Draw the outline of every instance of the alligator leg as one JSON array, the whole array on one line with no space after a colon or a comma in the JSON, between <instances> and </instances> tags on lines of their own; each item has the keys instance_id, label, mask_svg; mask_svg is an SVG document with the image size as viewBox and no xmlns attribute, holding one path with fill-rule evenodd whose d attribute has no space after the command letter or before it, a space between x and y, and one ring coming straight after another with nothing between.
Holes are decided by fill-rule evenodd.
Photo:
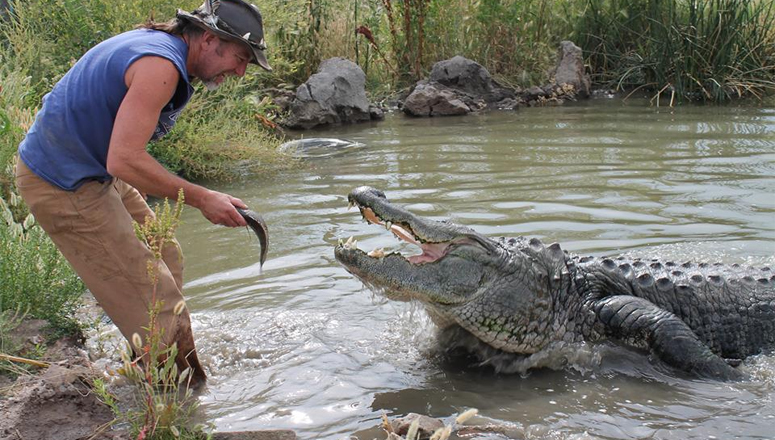
<instances>
[{"instance_id":1,"label":"alligator leg","mask_svg":"<svg viewBox=\"0 0 775 440\"><path fill-rule=\"evenodd\" d=\"M651 349L661 360L673 367L699 376L721 380L738 380L744 377L742 373L728 365L723 359L712 352L697 336L688 325L675 315L642 298L624 295L601 298L593 303L592 308L598 319L605 327L605 331L612 336L626 340L632 337L636 338L643 336Z\"/></svg>"}]
</instances>

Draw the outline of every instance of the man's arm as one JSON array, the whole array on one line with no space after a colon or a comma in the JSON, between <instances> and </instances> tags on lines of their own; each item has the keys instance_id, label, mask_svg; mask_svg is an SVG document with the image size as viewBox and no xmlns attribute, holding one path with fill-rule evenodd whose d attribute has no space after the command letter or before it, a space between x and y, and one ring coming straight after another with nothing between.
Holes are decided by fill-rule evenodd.
<instances>
[{"instance_id":1,"label":"man's arm","mask_svg":"<svg viewBox=\"0 0 775 440\"><path fill-rule=\"evenodd\" d=\"M246 222L234 207L247 208L240 199L191 183L169 172L146 151L146 147L156 127L161 110L170 100L174 94L179 80L179 73L170 61L159 57L146 56L139 59L130 66L125 76L128 91L119 108L114 125L109 147L107 161L107 169L110 174L121 179L142 192L161 197L176 199L179 189L183 189L185 196L185 203L197 208L211 223L229 226L245 226Z\"/></svg>"}]
</instances>

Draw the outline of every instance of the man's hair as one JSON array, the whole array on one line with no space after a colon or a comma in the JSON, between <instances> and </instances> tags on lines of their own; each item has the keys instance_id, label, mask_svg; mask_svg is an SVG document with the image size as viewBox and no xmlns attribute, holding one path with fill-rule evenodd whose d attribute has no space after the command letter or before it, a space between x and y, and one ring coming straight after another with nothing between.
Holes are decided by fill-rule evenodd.
<instances>
[{"instance_id":1,"label":"man's hair","mask_svg":"<svg viewBox=\"0 0 775 440\"><path fill-rule=\"evenodd\" d=\"M190 35L194 36L204 33L203 29L193 24L188 20L180 18L174 18L165 22L157 22L152 19L154 18L149 18L149 20L144 23L137 26L138 29L148 29L161 31L175 36Z\"/></svg>"}]
</instances>

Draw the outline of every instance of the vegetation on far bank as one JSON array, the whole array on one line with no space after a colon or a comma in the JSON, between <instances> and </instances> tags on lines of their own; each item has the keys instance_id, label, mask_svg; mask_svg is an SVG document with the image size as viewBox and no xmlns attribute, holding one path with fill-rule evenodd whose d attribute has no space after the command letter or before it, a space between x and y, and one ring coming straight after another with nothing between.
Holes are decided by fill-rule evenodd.
<instances>
[{"instance_id":1,"label":"vegetation on far bank","mask_svg":"<svg viewBox=\"0 0 775 440\"><path fill-rule=\"evenodd\" d=\"M589 0L576 28L578 42L584 49L590 68L597 82L615 85L619 89L643 88L679 100L687 99L711 102L722 102L741 97L752 96L759 98L775 90L775 3L770 1L748 0L699 0L665 1Z\"/></svg>"},{"instance_id":2,"label":"vegetation on far bank","mask_svg":"<svg viewBox=\"0 0 775 440\"><path fill-rule=\"evenodd\" d=\"M213 93L199 90L171 136L151 146L151 152L173 171L191 179L228 177L233 162L250 163L253 170L273 170L282 164L273 153L278 140L261 122L274 119L278 110L267 96L267 88L294 88L315 72L321 60L338 55L356 61L366 73L368 90L376 101L425 77L434 63L460 54L483 64L499 81L512 86L529 86L547 83L560 40L570 40L582 47L596 85L627 90L641 88L654 93L661 91L676 100L695 99L719 102L740 96L761 96L775 89L775 3L762 0L472 0L255 0L264 15L268 57L275 70L271 73L252 67L243 80L232 80ZM156 0L130 0L118 3L107 0L9 0L9 9L0 23L0 101L15 134L0 141L0 170L7 164L22 134L30 124L42 97L83 53L98 42L152 18L161 22L174 16L177 8L192 10L200 5L200 0L183 0L179 3Z\"/></svg>"}]
</instances>

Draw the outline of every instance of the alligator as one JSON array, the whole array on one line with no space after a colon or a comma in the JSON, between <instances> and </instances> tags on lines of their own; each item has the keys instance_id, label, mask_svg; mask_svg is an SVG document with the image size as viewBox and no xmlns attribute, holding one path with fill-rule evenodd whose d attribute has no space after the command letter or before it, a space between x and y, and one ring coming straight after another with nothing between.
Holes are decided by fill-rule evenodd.
<instances>
[{"instance_id":1,"label":"alligator","mask_svg":"<svg viewBox=\"0 0 775 440\"><path fill-rule=\"evenodd\" d=\"M419 246L423 250L420 255L405 257L399 253L376 250L367 253L357 248L357 241L340 242L335 248L335 258L348 271L373 290L391 300L420 302L435 325L441 329L455 328L483 343L490 351L530 357L560 344L586 344L607 341L651 353L674 374L719 380L742 380L748 376L738 368L744 358L775 347L775 275L770 268L688 262L682 263L640 258L579 256L566 252L557 244L546 245L536 238L489 238L465 226L423 218L389 202L383 192L370 187L358 187L347 198L368 222L381 225L401 239Z\"/></svg>"}]
</instances>

